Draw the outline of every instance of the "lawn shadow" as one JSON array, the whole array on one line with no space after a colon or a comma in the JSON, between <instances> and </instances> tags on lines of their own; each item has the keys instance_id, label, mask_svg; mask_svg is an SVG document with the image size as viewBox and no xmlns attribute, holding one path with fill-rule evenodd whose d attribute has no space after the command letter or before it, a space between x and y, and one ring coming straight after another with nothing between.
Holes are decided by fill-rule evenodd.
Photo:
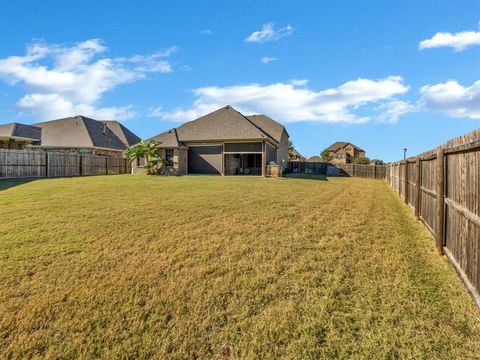
<instances>
[{"instance_id":1,"label":"lawn shadow","mask_svg":"<svg viewBox=\"0 0 480 360\"><path fill-rule=\"evenodd\" d=\"M286 178L296 179L315 180L328 181L328 179L326 175L320 174L299 173L298 173L291 173L283 176Z\"/></svg>"},{"instance_id":2,"label":"lawn shadow","mask_svg":"<svg viewBox=\"0 0 480 360\"><path fill-rule=\"evenodd\" d=\"M0 191L6 190L13 187L18 186L34 181L39 180L36 178L26 178L22 179L8 179L0 180Z\"/></svg>"}]
</instances>

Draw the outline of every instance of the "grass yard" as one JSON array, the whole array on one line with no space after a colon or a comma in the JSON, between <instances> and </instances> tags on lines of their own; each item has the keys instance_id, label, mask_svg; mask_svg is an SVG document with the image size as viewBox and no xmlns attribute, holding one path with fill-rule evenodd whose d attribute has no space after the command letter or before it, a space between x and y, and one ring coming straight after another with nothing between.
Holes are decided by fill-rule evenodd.
<instances>
[{"instance_id":1,"label":"grass yard","mask_svg":"<svg viewBox=\"0 0 480 360\"><path fill-rule=\"evenodd\" d=\"M0 182L0 358L161 358L165 359L224 358L365 358L370 359L419 358L470 359L480 357L480 315L447 259L435 255L434 241L393 192L381 181L353 178L303 179L280 179L225 177L154 177L124 175L118 176L36 180L29 182Z\"/></svg>"}]
</instances>

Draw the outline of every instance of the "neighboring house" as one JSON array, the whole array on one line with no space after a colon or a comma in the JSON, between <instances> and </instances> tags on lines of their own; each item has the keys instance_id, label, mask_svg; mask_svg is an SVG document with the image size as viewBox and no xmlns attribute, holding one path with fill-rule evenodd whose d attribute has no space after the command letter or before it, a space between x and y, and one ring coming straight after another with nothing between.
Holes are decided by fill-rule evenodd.
<instances>
[{"instance_id":1,"label":"neighboring house","mask_svg":"<svg viewBox=\"0 0 480 360\"><path fill-rule=\"evenodd\" d=\"M385 164L384 161L383 161L379 159L371 159L369 164L372 165L383 165Z\"/></svg>"},{"instance_id":2,"label":"neighboring house","mask_svg":"<svg viewBox=\"0 0 480 360\"><path fill-rule=\"evenodd\" d=\"M330 146L326 149L328 153L332 158L331 163L338 164L342 164L351 163L353 158L365 158L365 151L357 146L351 143L347 142L336 142Z\"/></svg>"},{"instance_id":3,"label":"neighboring house","mask_svg":"<svg viewBox=\"0 0 480 360\"><path fill-rule=\"evenodd\" d=\"M308 162L319 162L317 163L323 162L323 161L320 156L314 156L310 157L307 161Z\"/></svg>"},{"instance_id":4,"label":"neighboring house","mask_svg":"<svg viewBox=\"0 0 480 360\"><path fill-rule=\"evenodd\" d=\"M265 115L257 115L245 116L230 106L226 106L211 113L160 134L150 139L159 142L160 156L167 163L162 169L162 173L179 175L188 174L252 175L265 175L266 165L274 162L286 168L288 160L288 141L289 135L283 126ZM143 172L143 159L139 159L132 164L132 172L137 173Z\"/></svg>"},{"instance_id":5,"label":"neighboring house","mask_svg":"<svg viewBox=\"0 0 480 360\"><path fill-rule=\"evenodd\" d=\"M18 123L11 123L9 124L0 125L0 149L9 149L22 150L31 145L39 143L41 138L41 129L37 127Z\"/></svg>"},{"instance_id":6,"label":"neighboring house","mask_svg":"<svg viewBox=\"0 0 480 360\"><path fill-rule=\"evenodd\" d=\"M123 151L128 147L139 142L140 138L116 121L99 121L82 116L72 117L42 122L31 125L26 125L17 123L4 125L0 125L0 147L14 149L41 149L49 151L115 156L119 157L123 155Z\"/></svg>"},{"instance_id":7,"label":"neighboring house","mask_svg":"<svg viewBox=\"0 0 480 360\"><path fill-rule=\"evenodd\" d=\"M289 161L294 162L305 162L306 160L306 158L302 155L295 149L292 149L289 153Z\"/></svg>"}]
</instances>

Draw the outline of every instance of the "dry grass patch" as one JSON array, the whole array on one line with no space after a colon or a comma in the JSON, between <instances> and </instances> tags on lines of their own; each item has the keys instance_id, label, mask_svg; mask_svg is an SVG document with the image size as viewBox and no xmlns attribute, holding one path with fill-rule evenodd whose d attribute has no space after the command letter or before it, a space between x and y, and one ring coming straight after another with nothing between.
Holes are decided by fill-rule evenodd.
<instances>
[{"instance_id":1,"label":"dry grass patch","mask_svg":"<svg viewBox=\"0 0 480 360\"><path fill-rule=\"evenodd\" d=\"M262 358L476 358L480 335L479 314L447 260L434 254L434 242L406 208L382 181L340 178L321 180L218 177L154 177L120 176L41 180L23 183L0 183L0 358L34 357L49 358Z\"/></svg>"}]
</instances>

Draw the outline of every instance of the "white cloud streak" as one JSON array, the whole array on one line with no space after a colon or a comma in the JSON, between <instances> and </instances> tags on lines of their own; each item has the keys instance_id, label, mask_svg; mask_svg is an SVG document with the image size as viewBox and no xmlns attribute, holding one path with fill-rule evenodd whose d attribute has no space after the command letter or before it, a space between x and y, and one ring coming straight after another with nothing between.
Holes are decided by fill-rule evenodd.
<instances>
[{"instance_id":1,"label":"white cloud streak","mask_svg":"<svg viewBox=\"0 0 480 360\"><path fill-rule=\"evenodd\" d=\"M470 87L465 87L454 80L446 81L448 82L422 86L421 91L422 95L418 104L419 109L425 111L430 111L442 113L455 118L461 118L480 119L480 80L475 82Z\"/></svg>"},{"instance_id":2,"label":"white cloud streak","mask_svg":"<svg viewBox=\"0 0 480 360\"><path fill-rule=\"evenodd\" d=\"M396 123L399 121L400 117L408 113L412 112L416 110L415 106L406 101L398 100L392 100L377 107L376 110L381 111L377 119L381 122L392 123Z\"/></svg>"},{"instance_id":3,"label":"white cloud streak","mask_svg":"<svg viewBox=\"0 0 480 360\"><path fill-rule=\"evenodd\" d=\"M99 39L91 39L71 46L57 45L36 42L28 46L24 56L10 56L6 58L0 59L0 78L11 85L23 85L27 90L27 94L20 99L16 104L20 109L41 119L49 119L80 114L93 117L126 119L132 117L134 113L130 105L117 107L97 107L103 95L119 85L136 81L145 78L147 73L167 73L172 71L171 65L164 59L177 50L173 47L150 55L138 55L128 58L110 58L103 56L107 49Z\"/></svg>"},{"instance_id":4,"label":"white cloud streak","mask_svg":"<svg viewBox=\"0 0 480 360\"><path fill-rule=\"evenodd\" d=\"M476 45L480 45L480 32L469 31L465 31L452 34L447 32L439 32L435 34L432 38L421 41L419 45L420 50L428 48L449 47L453 48L457 52L463 51L469 47Z\"/></svg>"},{"instance_id":5,"label":"white cloud streak","mask_svg":"<svg viewBox=\"0 0 480 360\"><path fill-rule=\"evenodd\" d=\"M286 122L293 122L306 121L332 123L362 123L370 121L373 117L360 115L356 112L363 106L371 104L380 104L395 100L395 96L408 92L408 86L404 85L402 77L392 76L380 80L360 79L347 82L335 88L317 91L305 87L306 82L302 80L299 86L292 83L276 83L262 86L258 84L240 85L221 87L214 86L198 88L193 92L196 98L192 106L188 109L179 109L172 111L164 111L160 108L151 109L150 116L158 117L164 120L183 122L191 120L201 116L229 103L243 113L264 113L276 119Z\"/></svg>"},{"instance_id":6,"label":"white cloud streak","mask_svg":"<svg viewBox=\"0 0 480 360\"><path fill-rule=\"evenodd\" d=\"M261 30L254 32L248 36L245 40L247 42L254 42L261 43L278 40L287 36L293 34L294 30L292 26L288 25L285 27L275 30L272 23L268 23L263 25Z\"/></svg>"},{"instance_id":7,"label":"white cloud streak","mask_svg":"<svg viewBox=\"0 0 480 360\"><path fill-rule=\"evenodd\" d=\"M264 58L263 56L260 60L260 62L263 64L267 64L269 63L277 60L277 58L264 56Z\"/></svg>"}]
</instances>

